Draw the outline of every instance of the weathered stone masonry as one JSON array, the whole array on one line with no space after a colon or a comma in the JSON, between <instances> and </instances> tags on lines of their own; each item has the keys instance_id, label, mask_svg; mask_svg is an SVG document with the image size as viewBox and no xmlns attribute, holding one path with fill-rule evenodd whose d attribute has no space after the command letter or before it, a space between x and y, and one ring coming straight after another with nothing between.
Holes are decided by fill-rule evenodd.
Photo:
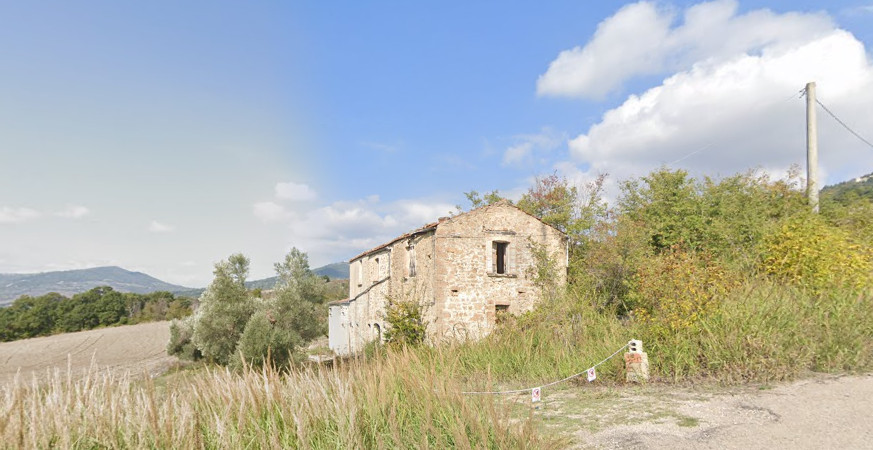
<instances>
[{"instance_id":1,"label":"weathered stone masonry","mask_svg":"<svg viewBox=\"0 0 873 450\"><path fill-rule=\"evenodd\" d=\"M429 224L355 257L350 260L349 300L330 304L330 347L339 355L357 353L369 342L381 338L386 328L384 313L389 301L412 299L423 305L429 341L434 344L447 339L477 339L489 334L502 313L515 314L529 310L539 301L539 293L528 272L535 265L530 245L543 245L557 262L559 282L566 282L567 254L567 240L564 234L507 202L500 202Z\"/></svg>"}]
</instances>

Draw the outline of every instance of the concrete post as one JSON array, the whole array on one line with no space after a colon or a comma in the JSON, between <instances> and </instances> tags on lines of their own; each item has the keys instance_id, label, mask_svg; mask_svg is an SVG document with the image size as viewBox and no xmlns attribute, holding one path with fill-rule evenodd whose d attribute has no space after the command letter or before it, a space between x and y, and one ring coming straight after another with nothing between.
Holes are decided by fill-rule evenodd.
<instances>
[{"instance_id":1,"label":"concrete post","mask_svg":"<svg viewBox=\"0 0 873 450\"><path fill-rule=\"evenodd\" d=\"M807 194L809 203L812 210L815 214L819 212L818 160L818 145L817 132L816 109L816 86L815 82L809 82L805 88L807 100Z\"/></svg>"},{"instance_id":2,"label":"concrete post","mask_svg":"<svg viewBox=\"0 0 873 450\"><path fill-rule=\"evenodd\" d=\"M626 381L636 383L645 382L649 380L648 359L647 354L643 351L642 342L638 340L630 340L628 348L628 352L624 354L626 369Z\"/></svg>"}]
</instances>

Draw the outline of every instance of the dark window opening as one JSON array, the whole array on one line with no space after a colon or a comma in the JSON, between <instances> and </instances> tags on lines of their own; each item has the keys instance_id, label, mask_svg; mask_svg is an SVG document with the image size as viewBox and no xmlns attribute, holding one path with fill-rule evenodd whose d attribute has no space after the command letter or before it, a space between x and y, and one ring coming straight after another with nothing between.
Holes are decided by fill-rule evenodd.
<instances>
[{"instance_id":1,"label":"dark window opening","mask_svg":"<svg viewBox=\"0 0 873 450\"><path fill-rule=\"evenodd\" d=\"M504 322L508 313L509 305L495 305L495 324L500 324Z\"/></svg>"},{"instance_id":2,"label":"dark window opening","mask_svg":"<svg viewBox=\"0 0 873 450\"><path fill-rule=\"evenodd\" d=\"M493 242L492 256L493 258L493 272L497 274L506 274L508 270L507 258L509 242Z\"/></svg>"},{"instance_id":3,"label":"dark window opening","mask_svg":"<svg viewBox=\"0 0 873 450\"><path fill-rule=\"evenodd\" d=\"M416 277L416 264L415 249L413 243L410 241L407 246L408 268L408 277Z\"/></svg>"}]
</instances>

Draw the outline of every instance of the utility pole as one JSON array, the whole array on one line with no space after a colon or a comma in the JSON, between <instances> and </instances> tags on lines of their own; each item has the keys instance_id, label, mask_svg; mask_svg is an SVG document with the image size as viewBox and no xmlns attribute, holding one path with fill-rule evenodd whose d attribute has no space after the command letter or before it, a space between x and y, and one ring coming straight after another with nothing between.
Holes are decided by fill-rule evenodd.
<instances>
[{"instance_id":1,"label":"utility pole","mask_svg":"<svg viewBox=\"0 0 873 450\"><path fill-rule=\"evenodd\" d=\"M819 193L817 172L818 160L818 152L817 131L815 82L809 82L806 86L805 91L806 95L807 129L807 194L809 203L814 213L819 213Z\"/></svg>"}]
</instances>

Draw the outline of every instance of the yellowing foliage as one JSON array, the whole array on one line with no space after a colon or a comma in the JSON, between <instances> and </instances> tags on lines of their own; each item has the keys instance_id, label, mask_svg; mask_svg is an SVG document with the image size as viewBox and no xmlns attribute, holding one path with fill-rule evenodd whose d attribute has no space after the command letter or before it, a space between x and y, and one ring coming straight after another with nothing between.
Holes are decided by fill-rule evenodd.
<instances>
[{"instance_id":1,"label":"yellowing foliage","mask_svg":"<svg viewBox=\"0 0 873 450\"><path fill-rule=\"evenodd\" d=\"M711 313L726 296L739 283L723 267L705 255L687 251L674 247L670 251L651 258L648 264L641 266L633 280L630 295L633 305L633 312L642 322L650 326L652 332L658 336L670 336L681 330L695 330L700 319Z\"/></svg>"},{"instance_id":2,"label":"yellowing foliage","mask_svg":"<svg viewBox=\"0 0 873 450\"><path fill-rule=\"evenodd\" d=\"M791 219L782 224L776 232L766 240L763 267L766 273L782 281L799 285L817 292L836 286L845 286L857 288L873 287L873 249L855 243L847 232L829 225L817 216L799 216Z\"/></svg>"}]
</instances>

